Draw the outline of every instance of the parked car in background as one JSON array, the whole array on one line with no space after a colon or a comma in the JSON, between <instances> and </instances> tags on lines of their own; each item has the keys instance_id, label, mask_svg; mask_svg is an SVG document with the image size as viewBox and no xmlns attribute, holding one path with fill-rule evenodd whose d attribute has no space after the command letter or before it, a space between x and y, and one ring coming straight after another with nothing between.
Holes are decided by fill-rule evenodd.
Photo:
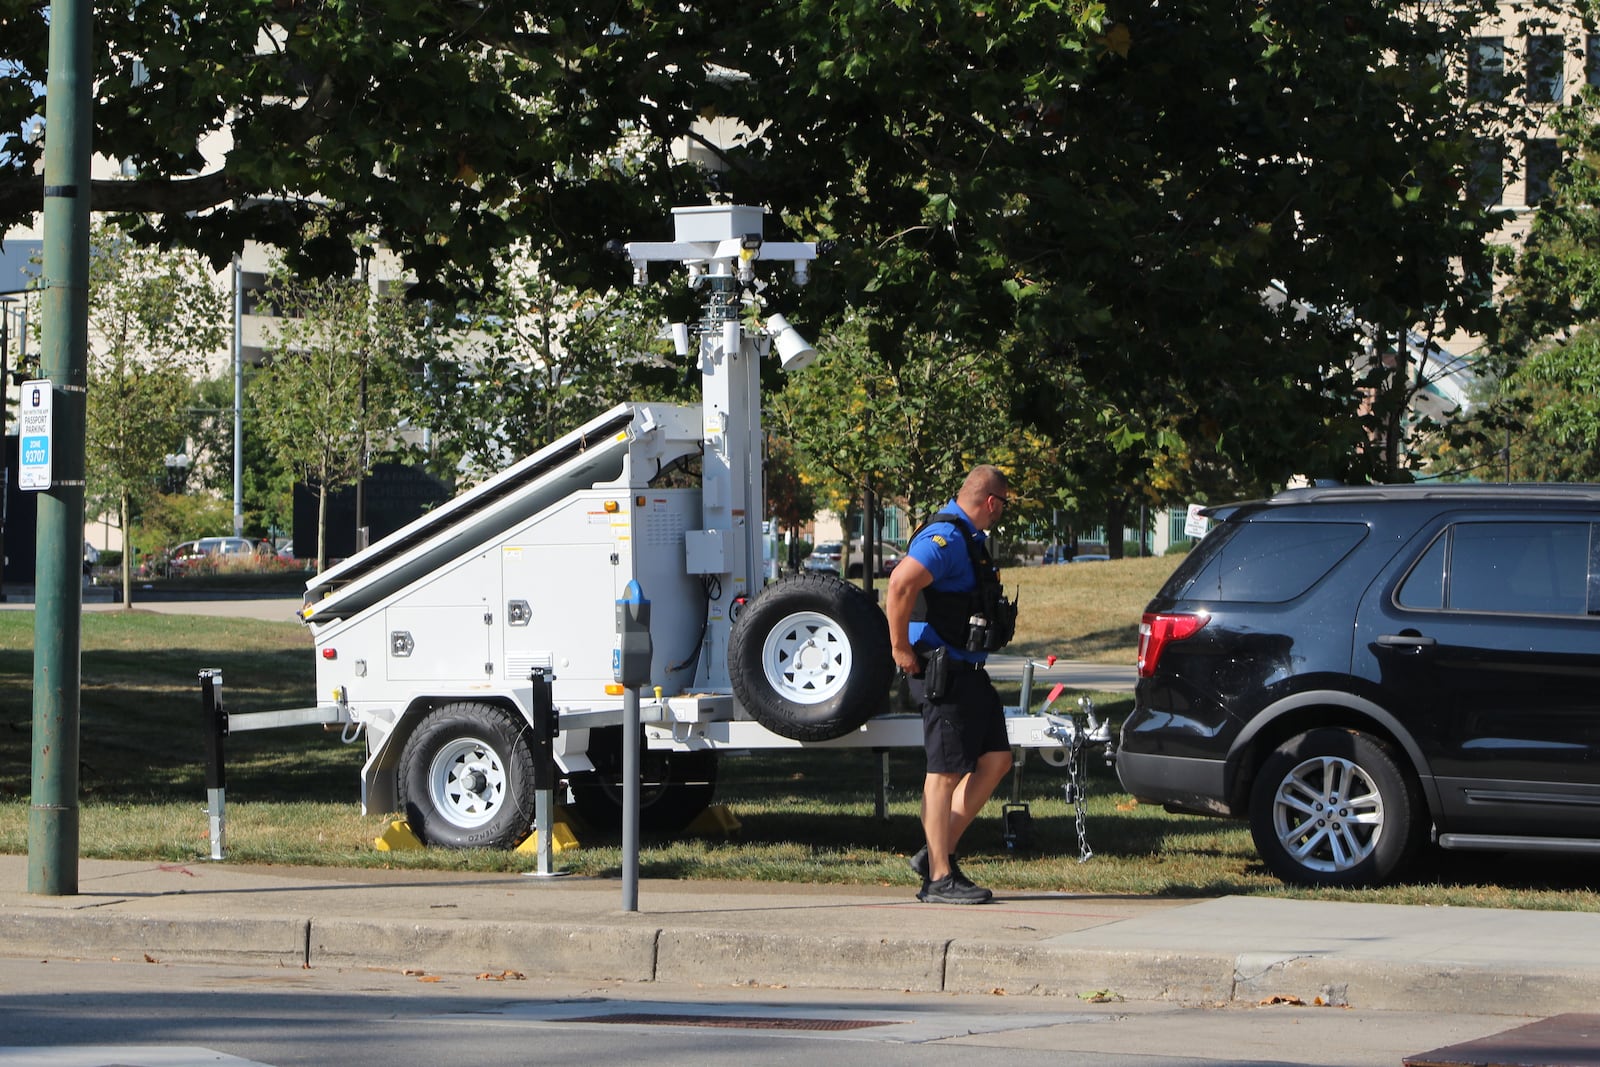
<instances>
[{"instance_id":1,"label":"parked car in background","mask_svg":"<svg viewBox=\"0 0 1600 1067\"><path fill-rule=\"evenodd\" d=\"M1116 771L1129 793L1172 810L1246 819L1264 863L1285 882L1357 887L1392 880L1431 839L1444 849L1600 853L1600 487L1571 485L1448 485L1294 489L1265 500L1207 510L1218 521L1149 603L1140 627L1135 707L1122 728Z\"/></svg>"},{"instance_id":2,"label":"parked car in background","mask_svg":"<svg viewBox=\"0 0 1600 1067\"><path fill-rule=\"evenodd\" d=\"M810 553L802 562L802 569L839 574L843 544L839 542L822 542L815 545Z\"/></svg>"},{"instance_id":3,"label":"parked car in background","mask_svg":"<svg viewBox=\"0 0 1600 1067\"><path fill-rule=\"evenodd\" d=\"M226 559L254 556L265 554L264 546L249 538L222 536L183 542L166 551L155 554L150 570L154 575L193 573L208 566L212 567Z\"/></svg>"},{"instance_id":4,"label":"parked car in background","mask_svg":"<svg viewBox=\"0 0 1600 1067\"><path fill-rule=\"evenodd\" d=\"M1069 544L1053 545L1046 548L1042 557L1042 564L1103 561L1110 559L1104 546L1097 542L1087 542L1077 548Z\"/></svg>"},{"instance_id":5,"label":"parked car in background","mask_svg":"<svg viewBox=\"0 0 1600 1067\"><path fill-rule=\"evenodd\" d=\"M802 564L802 569L839 574L843 547L841 542L820 542ZM875 577L886 577L902 557L901 551L891 545L880 542L874 572ZM864 571L862 555L863 546L855 543L851 548L849 568L849 578L861 578Z\"/></svg>"}]
</instances>

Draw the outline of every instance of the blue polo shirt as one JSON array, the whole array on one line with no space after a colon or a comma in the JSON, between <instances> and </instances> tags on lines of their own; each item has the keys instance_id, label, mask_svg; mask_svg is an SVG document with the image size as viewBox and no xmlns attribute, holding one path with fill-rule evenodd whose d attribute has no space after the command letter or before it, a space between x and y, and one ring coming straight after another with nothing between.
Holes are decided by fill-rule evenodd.
<instances>
[{"instance_id":1,"label":"blue polo shirt","mask_svg":"<svg viewBox=\"0 0 1600 1067\"><path fill-rule=\"evenodd\" d=\"M971 592L977 584L970 557L964 542L954 523L942 521L927 525L911 541L906 554L927 569L933 578L930 588L942 592ZM915 648L931 650L946 644L951 658L971 663L984 664L987 654L983 652L968 652L963 645L948 645L930 625L924 622L912 621L907 634ZM940 511L962 516L959 521L968 536L975 539L975 544L983 544L987 538L966 519L953 498ZM962 639L966 635L952 635Z\"/></svg>"}]
</instances>

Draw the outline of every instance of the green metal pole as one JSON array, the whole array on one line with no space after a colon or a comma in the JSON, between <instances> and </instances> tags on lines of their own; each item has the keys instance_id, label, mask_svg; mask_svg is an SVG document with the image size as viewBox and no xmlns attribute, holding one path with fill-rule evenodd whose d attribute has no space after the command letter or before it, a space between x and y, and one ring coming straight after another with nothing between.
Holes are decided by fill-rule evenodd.
<instances>
[{"instance_id":1,"label":"green metal pole","mask_svg":"<svg viewBox=\"0 0 1600 1067\"><path fill-rule=\"evenodd\" d=\"M92 74L93 0L54 0L51 10L47 87L43 225L42 374L53 383L51 486L38 500L32 778L29 823L29 892L47 895L75 895L78 890L79 815L78 789L85 422Z\"/></svg>"}]
</instances>

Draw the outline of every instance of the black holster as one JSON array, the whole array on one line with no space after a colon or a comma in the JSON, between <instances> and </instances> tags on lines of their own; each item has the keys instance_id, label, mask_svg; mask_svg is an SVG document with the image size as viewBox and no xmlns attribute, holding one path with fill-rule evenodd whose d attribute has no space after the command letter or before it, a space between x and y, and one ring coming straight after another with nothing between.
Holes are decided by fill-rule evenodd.
<instances>
[{"instance_id":1,"label":"black holster","mask_svg":"<svg viewBox=\"0 0 1600 1067\"><path fill-rule=\"evenodd\" d=\"M928 654L923 661L923 690L925 700L930 703L936 702L944 697L949 691L949 680L950 672L948 651L946 647L941 646Z\"/></svg>"}]
</instances>

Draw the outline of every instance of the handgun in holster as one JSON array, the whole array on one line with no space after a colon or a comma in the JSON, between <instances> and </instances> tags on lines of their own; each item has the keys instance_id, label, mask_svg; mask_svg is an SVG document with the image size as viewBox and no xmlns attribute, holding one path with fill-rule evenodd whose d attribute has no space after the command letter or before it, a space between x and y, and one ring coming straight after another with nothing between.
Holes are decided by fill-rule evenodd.
<instances>
[{"instance_id":1,"label":"handgun in holster","mask_svg":"<svg viewBox=\"0 0 1600 1067\"><path fill-rule=\"evenodd\" d=\"M924 698L931 704L945 697L949 689L949 664L948 651L945 646L940 646L927 654L923 662L923 686Z\"/></svg>"}]
</instances>

